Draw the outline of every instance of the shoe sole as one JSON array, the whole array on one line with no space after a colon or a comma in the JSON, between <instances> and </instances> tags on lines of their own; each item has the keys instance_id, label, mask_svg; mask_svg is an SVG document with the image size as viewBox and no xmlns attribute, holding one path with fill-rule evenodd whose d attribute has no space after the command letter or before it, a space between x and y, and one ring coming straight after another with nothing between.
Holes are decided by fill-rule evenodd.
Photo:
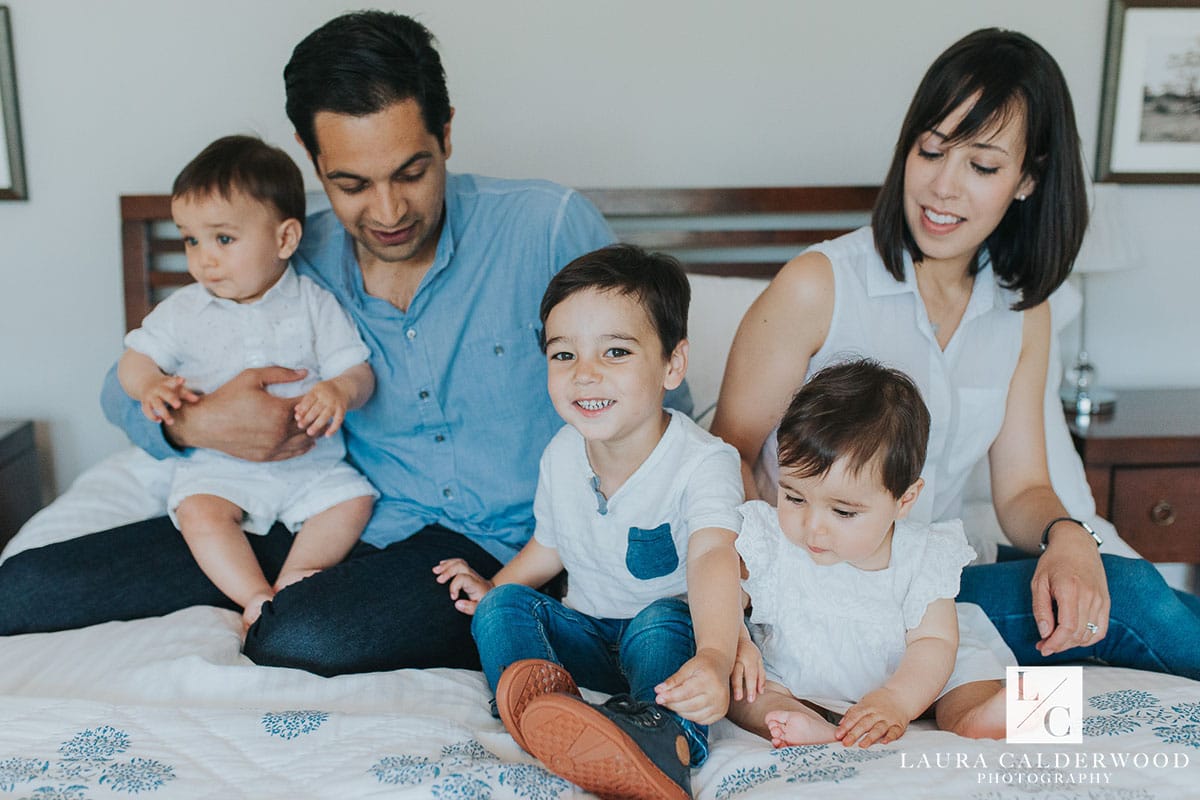
<instances>
[{"instance_id":1,"label":"shoe sole","mask_svg":"<svg viewBox=\"0 0 1200 800\"><path fill-rule=\"evenodd\" d=\"M580 697L580 691L570 674L558 664L542 659L526 659L512 663L502 674L496 687L496 705L504 726L520 747L528 753L529 749L520 731L520 721L529 703L538 697L549 694L562 693Z\"/></svg>"},{"instance_id":2,"label":"shoe sole","mask_svg":"<svg viewBox=\"0 0 1200 800\"><path fill-rule=\"evenodd\" d=\"M690 800L690 795L671 779L650 760L632 738L607 717L584 702L560 694L543 696L532 701L521 718L521 729L529 750L551 772L606 800Z\"/></svg>"}]
</instances>

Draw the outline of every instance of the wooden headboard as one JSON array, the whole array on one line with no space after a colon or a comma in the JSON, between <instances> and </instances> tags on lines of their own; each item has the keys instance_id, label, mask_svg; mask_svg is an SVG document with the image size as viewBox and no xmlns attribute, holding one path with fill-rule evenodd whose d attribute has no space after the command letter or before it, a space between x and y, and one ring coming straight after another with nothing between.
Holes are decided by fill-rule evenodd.
<instances>
[{"instance_id":1,"label":"wooden headboard","mask_svg":"<svg viewBox=\"0 0 1200 800\"><path fill-rule=\"evenodd\" d=\"M867 223L878 190L877 186L818 186L810 187L712 188L613 188L581 190L611 222L619 240L674 254L692 274L770 278L789 258L807 246L846 233ZM126 330L135 329L164 292L191 282L182 253L182 243L171 221L169 195L126 195L121 197L122 236Z\"/></svg>"}]
</instances>

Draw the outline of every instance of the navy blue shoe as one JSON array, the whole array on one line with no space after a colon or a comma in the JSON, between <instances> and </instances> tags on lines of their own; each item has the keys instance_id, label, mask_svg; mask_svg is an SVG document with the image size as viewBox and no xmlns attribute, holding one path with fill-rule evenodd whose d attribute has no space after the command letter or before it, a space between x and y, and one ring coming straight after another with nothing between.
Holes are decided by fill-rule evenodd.
<instances>
[{"instance_id":1,"label":"navy blue shoe","mask_svg":"<svg viewBox=\"0 0 1200 800\"><path fill-rule=\"evenodd\" d=\"M687 800L691 797L689 748L681 726L675 718L656 705L635 700L628 695L616 695L598 706L573 696L559 693L542 695L529 702L519 722L528 750L540 760L547 769L606 800Z\"/></svg>"}]
</instances>

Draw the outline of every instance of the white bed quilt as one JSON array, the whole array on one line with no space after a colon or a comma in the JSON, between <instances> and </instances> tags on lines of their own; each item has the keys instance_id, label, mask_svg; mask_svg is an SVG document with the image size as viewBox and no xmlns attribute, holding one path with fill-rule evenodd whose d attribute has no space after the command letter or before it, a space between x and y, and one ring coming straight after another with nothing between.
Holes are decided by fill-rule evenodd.
<instances>
[{"instance_id":1,"label":"white bed quilt","mask_svg":"<svg viewBox=\"0 0 1200 800\"><path fill-rule=\"evenodd\" d=\"M585 796L525 755L488 712L489 696L481 673L454 669L412 670L323 678L300 671L256 666L239 654L239 616L228 611L199 606L157 619L110 623L76 631L3 639L0 675L0 797L70 800L123 797L202 798L341 798L408 797L547 800ZM1151 800L1200 796L1200 682L1113 668L1085 668L1085 737L1082 745L1021 745L965 740L918 723L897 743L864 751L833 744L772 750L767 743L724 722L714 726L712 756L692 777L697 798L823 797L1026 798L1033 800ZM1113 766L1113 754L1128 759L1126 766ZM1151 760L1144 766L1133 765L1139 753Z\"/></svg>"}]
</instances>

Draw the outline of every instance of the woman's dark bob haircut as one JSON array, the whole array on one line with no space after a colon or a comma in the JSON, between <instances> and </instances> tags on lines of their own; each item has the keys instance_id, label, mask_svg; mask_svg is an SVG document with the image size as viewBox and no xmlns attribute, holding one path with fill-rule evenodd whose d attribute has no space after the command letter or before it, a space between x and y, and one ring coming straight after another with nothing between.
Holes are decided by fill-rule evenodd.
<instances>
[{"instance_id":1,"label":"woman's dark bob haircut","mask_svg":"<svg viewBox=\"0 0 1200 800\"><path fill-rule=\"evenodd\" d=\"M1037 182L1026 201L1014 201L985 243L992 267L1002 284L1020 294L1015 311L1039 305L1065 280L1081 244L1088 217L1085 179L1072 101L1059 66L1045 49L1021 33L992 28L975 31L958 41L935 60L920 83L904 120L889 170L871 217L875 244L889 272L898 280L904 280L904 251L917 263L924 258L907 224L904 209L905 164L920 135L935 128L964 103L975 102L954 131L945 131L947 144L963 142L995 130L1010 118L1024 121L1025 152L1022 170ZM970 264L973 275L980 269L979 253Z\"/></svg>"}]
</instances>

